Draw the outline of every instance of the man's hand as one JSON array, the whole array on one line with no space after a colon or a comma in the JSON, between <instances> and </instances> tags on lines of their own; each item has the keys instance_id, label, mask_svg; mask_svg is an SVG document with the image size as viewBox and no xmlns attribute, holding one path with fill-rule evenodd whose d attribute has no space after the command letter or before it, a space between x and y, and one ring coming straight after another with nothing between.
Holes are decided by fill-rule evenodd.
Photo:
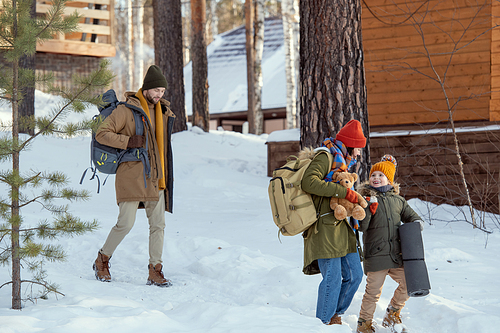
<instances>
[{"instance_id":1,"label":"man's hand","mask_svg":"<svg viewBox=\"0 0 500 333\"><path fill-rule=\"evenodd\" d=\"M144 136L136 135L130 137L128 143L127 148L139 148L143 146L144 142Z\"/></svg>"}]
</instances>

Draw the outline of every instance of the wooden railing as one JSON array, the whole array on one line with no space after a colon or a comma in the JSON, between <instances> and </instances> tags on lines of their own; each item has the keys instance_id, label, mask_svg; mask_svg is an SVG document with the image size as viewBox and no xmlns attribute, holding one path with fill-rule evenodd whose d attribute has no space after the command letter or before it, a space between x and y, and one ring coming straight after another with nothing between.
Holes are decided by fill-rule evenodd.
<instances>
[{"instance_id":1,"label":"wooden railing","mask_svg":"<svg viewBox=\"0 0 500 333\"><path fill-rule=\"evenodd\" d=\"M65 14L71 14L76 10L82 17L79 24L79 32L56 36L54 39L45 41L37 45L37 52L53 53L102 57L113 57L116 52L114 45L113 27L114 17L114 0L89 0L92 2L84 2L76 1L67 3L65 10ZM37 15L43 15L49 11L50 7L50 1L37 0L37 4L36 11Z\"/></svg>"}]
</instances>

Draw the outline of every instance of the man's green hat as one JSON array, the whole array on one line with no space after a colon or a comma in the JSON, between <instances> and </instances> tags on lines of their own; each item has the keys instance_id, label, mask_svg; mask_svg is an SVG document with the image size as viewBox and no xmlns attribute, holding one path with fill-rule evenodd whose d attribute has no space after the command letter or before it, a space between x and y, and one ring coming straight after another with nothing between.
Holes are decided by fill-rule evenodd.
<instances>
[{"instance_id":1,"label":"man's green hat","mask_svg":"<svg viewBox=\"0 0 500 333\"><path fill-rule=\"evenodd\" d=\"M145 77L143 82L142 91L143 91L160 87L167 88L167 82L165 77L162 73L160 69L157 65L151 65L148 70Z\"/></svg>"}]
</instances>

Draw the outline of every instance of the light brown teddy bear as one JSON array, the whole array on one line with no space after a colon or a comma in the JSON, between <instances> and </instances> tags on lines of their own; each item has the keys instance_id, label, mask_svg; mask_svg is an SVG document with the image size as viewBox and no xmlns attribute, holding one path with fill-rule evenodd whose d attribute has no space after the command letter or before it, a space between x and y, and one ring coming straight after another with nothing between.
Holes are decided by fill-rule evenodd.
<instances>
[{"instance_id":1,"label":"light brown teddy bear","mask_svg":"<svg viewBox=\"0 0 500 333\"><path fill-rule=\"evenodd\" d=\"M358 204L352 203L346 199L341 199L332 197L330 201L330 206L334 213L335 218L338 220L342 220L350 216L357 220L362 220L366 215L364 208L368 205L366 201L359 193L355 192L358 197ZM351 189L358 178L358 175L355 173L341 172L333 173L332 182L337 182L341 185L349 189Z\"/></svg>"}]
</instances>

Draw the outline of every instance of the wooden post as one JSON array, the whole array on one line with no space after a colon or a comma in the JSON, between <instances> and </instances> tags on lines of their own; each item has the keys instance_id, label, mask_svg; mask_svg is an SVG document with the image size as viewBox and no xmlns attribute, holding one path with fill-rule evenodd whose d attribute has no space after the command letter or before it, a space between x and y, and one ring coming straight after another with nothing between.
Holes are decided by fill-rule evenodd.
<instances>
[{"instance_id":1,"label":"wooden post","mask_svg":"<svg viewBox=\"0 0 500 333\"><path fill-rule=\"evenodd\" d=\"M247 119L249 124L249 133L255 133L255 113L254 115L255 107L255 95L254 86L255 88L254 71L253 66L255 57L254 38L254 9L253 0L246 0L245 3L246 37L246 47L247 69L247 73L248 115Z\"/></svg>"},{"instance_id":2,"label":"wooden post","mask_svg":"<svg viewBox=\"0 0 500 333\"><path fill-rule=\"evenodd\" d=\"M192 120L193 126L198 126L206 132L209 132L209 116L208 93L208 68L206 48L206 4L205 0L191 0L192 34L192 107Z\"/></svg>"}]
</instances>

